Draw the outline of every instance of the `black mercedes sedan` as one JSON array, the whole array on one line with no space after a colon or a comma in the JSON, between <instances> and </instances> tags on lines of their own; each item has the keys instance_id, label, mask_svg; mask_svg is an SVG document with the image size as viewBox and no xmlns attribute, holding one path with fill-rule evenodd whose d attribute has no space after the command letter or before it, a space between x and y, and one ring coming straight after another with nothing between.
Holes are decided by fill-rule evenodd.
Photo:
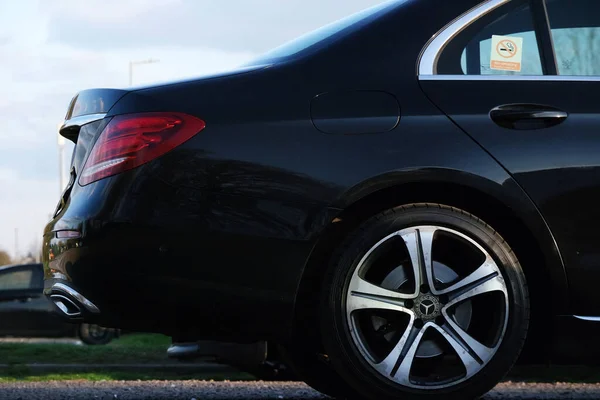
<instances>
[{"instance_id":1,"label":"black mercedes sedan","mask_svg":"<svg viewBox=\"0 0 600 400\"><path fill-rule=\"evenodd\" d=\"M332 396L374 399L469 399L487 392L515 363L594 359L599 355L595 329L600 323L600 237L596 224L600 217L600 1L588 0L394 0L350 16L282 46L233 71L195 79L128 89L96 89L79 92L70 103L61 134L76 143L67 187L44 234L45 291L67 318L132 330L166 333L178 344L209 340L278 342L287 363L312 386Z\"/></svg>"}]
</instances>

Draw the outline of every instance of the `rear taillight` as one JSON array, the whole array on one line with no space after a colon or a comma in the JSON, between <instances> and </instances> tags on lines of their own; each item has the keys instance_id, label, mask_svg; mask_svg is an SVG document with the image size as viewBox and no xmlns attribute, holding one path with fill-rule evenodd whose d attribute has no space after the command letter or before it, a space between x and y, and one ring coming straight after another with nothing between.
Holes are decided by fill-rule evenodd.
<instances>
[{"instance_id":1,"label":"rear taillight","mask_svg":"<svg viewBox=\"0 0 600 400\"><path fill-rule=\"evenodd\" d=\"M86 185L106 177L121 173L146 163L166 153L185 142L205 128L205 122L195 117L181 113L142 113L117 116L112 119L100 135L92 149L90 154L80 175L79 184Z\"/></svg>"}]
</instances>

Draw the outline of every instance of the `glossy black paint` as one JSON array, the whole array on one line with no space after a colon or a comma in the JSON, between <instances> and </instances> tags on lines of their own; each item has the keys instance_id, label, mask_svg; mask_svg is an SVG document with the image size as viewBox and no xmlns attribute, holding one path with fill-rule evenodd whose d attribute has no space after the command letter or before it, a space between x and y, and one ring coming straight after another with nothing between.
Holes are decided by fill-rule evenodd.
<instances>
[{"instance_id":1,"label":"glossy black paint","mask_svg":"<svg viewBox=\"0 0 600 400\"><path fill-rule=\"evenodd\" d=\"M393 130L400 121L400 106L394 96L388 93L380 91L344 91L340 92L323 93L314 98L311 103L311 118L316 128L324 133L349 135L354 134L385 133Z\"/></svg>"},{"instance_id":2,"label":"glossy black paint","mask_svg":"<svg viewBox=\"0 0 600 400\"><path fill-rule=\"evenodd\" d=\"M415 201L435 201L442 198L449 202L470 203L463 193L476 193L502 204L534 239L526 247L541 249L531 273L549 276L549 310L557 315L597 311L600 298L590 289L600 270L592 223L599 192L597 173L596 105L592 98L594 84L520 82L516 85L494 82L418 82L415 70L420 51L432 36L448 22L479 3L475 0L402 1L367 24L362 24L300 54L265 66L263 60L239 72L130 90L111 107L106 118L126 113L160 111L185 112L205 120L208 128L175 150L141 167L82 187L75 183L64 200L64 207L46 228L44 236L46 289L56 281L67 282L100 307L101 315L85 315L88 321L128 329L161 331L183 340L215 337L249 341L268 338L285 341L295 324L299 287L315 276L305 272L325 269L314 256L320 248L335 246L326 235L336 219L357 208L380 211L372 200L391 189ZM548 104L570 113L563 124L535 131L500 128L488 116L494 107L512 103ZM56 239L57 230L79 230L83 235L77 239ZM497 211L489 208L481 218L494 218ZM74 163L74 174L80 173L81 162ZM561 254L568 269L569 285ZM438 197L430 194L443 187Z\"/></svg>"}]
</instances>

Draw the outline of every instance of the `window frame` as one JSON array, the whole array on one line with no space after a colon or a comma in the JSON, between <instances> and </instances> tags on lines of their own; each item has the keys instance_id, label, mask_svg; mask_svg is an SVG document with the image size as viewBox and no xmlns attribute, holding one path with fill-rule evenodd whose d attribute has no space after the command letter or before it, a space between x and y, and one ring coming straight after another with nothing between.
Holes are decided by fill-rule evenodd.
<instances>
[{"instance_id":1,"label":"window frame","mask_svg":"<svg viewBox=\"0 0 600 400\"><path fill-rule=\"evenodd\" d=\"M530 4L534 20L534 26L536 31L536 35L538 39L538 46L540 53L540 58L542 62L542 67L545 75L555 76L559 75L556 53L546 4L546 0L531 0Z\"/></svg>"},{"instance_id":2,"label":"window frame","mask_svg":"<svg viewBox=\"0 0 600 400\"><path fill-rule=\"evenodd\" d=\"M590 81L600 80L600 76L560 75L556 53L547 6L546 0L488 0L481 3L449 23L443 28L425 45L418 60L417 69L418 79L423 80L527 80ZM467 63L467 74L439 74L437 68L442 54L455 39L476 22L491 21L498 15L504 15L507 8L520 6L528 3L533 17L533 24L538 44L538 49L542 66L543 75L492 75L468 74L474 68Z\"/></svg>"},{"instance_id":3,"label":"window frame","mask_svg":"<svg viewBox=\"0 0 600 400\"><path fill-rule=\"evenodd\" d=\"M0 277L23 271L31 271L32 273L28 288L0 290L0 301L17 300L36 297L41 295L43 291L43 268L41 264L24 264L22 265L12 265L0 267ZM40 283L40 285L35 285L36 281Z\"/></svg>"},{"instance_id":4,"label":"window frame","mask_svg":"<svg viewBox=\"0 0 600 400\"><path fill-rule=\"evenodd\" d=\"M521 15L526 20L515 20L518 22L529 24L531 29L526 32L533 32L536 36L537 51L542 74L545 74L546 69L543 62L540 40L537 31L536 21L533 15L534 10L531 4L531 0L512 0L504 5L471 22L448 42L444 49L440 51L437 61L436 70L442 69L448 72L440 73L438 75L481 75L481 60L480 43L484 40L492 40L485 35L487 28L499 19L516 12L520 12L522 7L528 6L526 13ZM466 51L467 62L466 67L467 72L463 74L459 67L458 61L465 49ZM509 31L499 31L496 33L505 35L511 33L520 31L512 31L509 26ZM540 76L536 74L529 74L529 76ZM483 74L486 75L496 75L494 74ZM506 75L515 76L511 74Z\"/></svg>"}]
</instances>

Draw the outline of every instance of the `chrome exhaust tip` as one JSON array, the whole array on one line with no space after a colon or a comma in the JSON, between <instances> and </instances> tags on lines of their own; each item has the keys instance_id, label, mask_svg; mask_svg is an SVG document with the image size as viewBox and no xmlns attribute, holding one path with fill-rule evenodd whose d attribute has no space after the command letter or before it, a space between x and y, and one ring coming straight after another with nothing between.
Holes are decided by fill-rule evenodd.
<instances>
[{"instance_id":1,"label":"chrome exhaust tip","mask_svg":"<svg viewBox=\"0 0 600 400\"><path fill-rule=\"evenodd\" d=\"M64 315L70 318L76 318L82 316L81 310L75 303L68 298L62 295L57 294L53 294L49 297L53 302Z\"/></svg>"},{"instance_id":2,"label":"chrome exhaust tip","mask_svg":"<svg viewBox=\"0 0 600 400\"><path fill-rule=\"evenodd\" d=\"M63 283L57 282L52 285L50 292L50 298L64 314L72 318L74 317L81 316L83 309L90 313L97 314L101 312L98 307L74 289Z\"/></svg>"}]
</instances>

